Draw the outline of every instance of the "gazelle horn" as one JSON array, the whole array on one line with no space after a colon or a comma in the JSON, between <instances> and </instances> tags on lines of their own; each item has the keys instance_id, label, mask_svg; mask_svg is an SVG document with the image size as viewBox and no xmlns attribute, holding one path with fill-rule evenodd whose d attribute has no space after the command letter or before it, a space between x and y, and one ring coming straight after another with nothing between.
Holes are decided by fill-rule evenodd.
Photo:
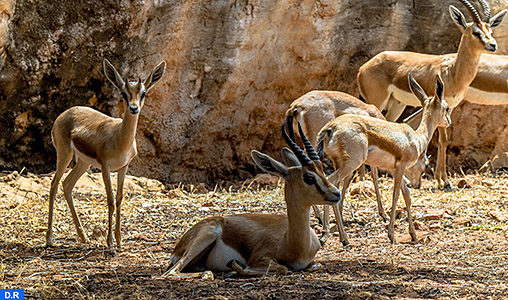
<instances>
[{"instance_id":1,"label":"gazelle horn","mask_svg":"<svg viewBox=\"0 0 508 300\"><path fill-rule=\"evenodd\" d=\"M302 165L308 165L312 164L312 162L302 149L289 137L286 131L287 123L286 121L282 127L282 133L283 137L290 148L296 156Z\"/></svg>"},{"instance_id":2,"label":"gazelle horn","mask_svg":"<svg viewBox=\"0 0 508 300\"><path fill-rule=\"evenodd\" d=\"M473 18L473 21L476 23L481 23L481 20L480 16L478 12L471 3L467 0L460 0L460 2L464 4L470 13Z\"/></svg>"}]
</instances>

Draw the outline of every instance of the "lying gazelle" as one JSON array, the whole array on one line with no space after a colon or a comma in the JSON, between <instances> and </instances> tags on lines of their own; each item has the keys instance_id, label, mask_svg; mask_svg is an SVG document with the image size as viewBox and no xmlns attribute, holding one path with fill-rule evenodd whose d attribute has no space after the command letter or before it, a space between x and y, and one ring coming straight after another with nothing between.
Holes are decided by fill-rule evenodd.
<instances>
[{"instance_id":1,"label":"lying gazelle","mask_svg":"<svg viewBox=\"0 0 508 300\"><path fill-rule=\"evenodd\" d=\"M284 148L282 152L283 164L260 152L254 150L250 153L256 165L267 172L281 176L285 179L285 199L288 215L256 214L250 213L220 217L210 217L199 222L186 232L176 246L171 257L171 268L161 277L179 277L184 276L195 277L196 274L180 274L185 271L198 272L206 269L218 272L233 270L242 275L286 274L288 270L298 271L308 267L312 263L316 253L320 247L320 243L315 233L310 227L310 209L312 205L323 204L336 204L340 198L339 190L327 180L316 152L302 132L302 137L308 157L286 133L286 124L283 125L282 133L291 150Z\"/></svg>"},{"instance_id":2,"label":"lying gazelle","mask_svg":"<svg viewBox=\"0 0 508 300\"><path fill-rule=\"evenodd\" d=\"M51 184L49 200L49 215L46 242L47 247L53 245L53 214L54 204L59 183L67 167L74 157L77 162L63 182L64 195L70 210L78 235L83 243L89 243L88 239L84 232L79 218L74 207L72 196L72 190L76 182L91 165L101 168L107 194L108 212L108 227L107 244L110 248L113 243L112 230L115 205L110 176L110 172L118 170L118 180L116 198L116 218L115 237L117 246L121 247L120 207L123 196L123 182L130 162L137 154L135 137L139 114L143 106L146 93L160 80L165 71L165 62L163 61L156 66L145 81L125 81L109 61L104 58L103 67L107 79L121 90L124 106L123 119L110 117L89 107L79 106L72 107L64 112L55 120L52 130L52 138L57 154L57 161L56 172Z\"/></svg>"},{"instance_id":3,"label":"lying gazelle","mask_svg":"<svg viewBox=\"0 0 508 300\"><path fill-rule=\"evenodd\" d=\"M327 177L338 186L343 181L342 194L346 190L351 179L351 173L364 163L374 167L384 169L392 173L394 185L392 205L388 230L388 235L392 243L396 242L394 235L394 226L397 202L401 189L405 200L408 217L409 229L413 243L418 241L414 228L411 213L411 200L409 191L402 177L407 168L415 163L427 147L436 127L448 127L450 123L450 109L443 99L444 87L440 76L436 74L436 96L432 98L427 97L426 93L409 73L410 90L419 99L424 110L421 124L416 131L406 124L399 124L368 117L353 115L344 115L336 118L325 125L318 134L318 153L323 156L323 150L332 161L336 171ZM343 228L343 219L342 215L343 199L338 202L338 224L341 241L344 245L349 243L347 236Z\"/></svg>"},{"instance_id":4,"label":"lying gazelle","mask_svg":"<svg viewBox=\"0 0 508 300\"><path fill-rule=\"evenodd\" d=\"M292 124L297 122L301 124L304 134L312 141L316 141L319 130L328 122L341 115L350 114L369 116L383 120L385 120L385 118L376 106L367 104L360 100L346 93L335 91L319 91L315 90L307 93L292 102L286 113L286 122ZM409 180L412 186L418 188L421 186L421 175L425 168L427 159L424 152L418 161L406 171L405 175ZM317 206L313 206L314 212L318 220L322 221L323 226L322 235L320 239L323 245L330 235L329 224L329 211L325 205L323 217ZM383 220L387 222L388 218L383 208L381 201L382 201L377 179L377 168L372 166L375 190L377 199L378 211ZM336 220L339 220L336 206L334 206ZM343 192L342 197L347 196Z\"/></svg>"},{"instance_id":5,"label":"lying gazelle","mask_svg":"<svg viewBox=\"0 0 508 300\"><path fill-rule=\"evenodd\" d=\"M449 8L452 19L462 32L462 36L456 56L452 55L430 55L412 52L398 51L386 51L375 56L361 67L358 74L358 82L361 95L367 103L374 104L382 111L386 109L386 120L391 121L396 121L407 105L420 106L420 102L408 90L407 74L411 73L426 91L431 91L434 84L434 74L440 74L447 89L444 98L453 110L463 99L467 88L475 77L481 54L486 51L494 52L497 48L496 40L492 36L492 28L499 26L506 14L505 9L490 19L490 8L486 0L480 0L485 17L483 22L477 11L468 0L460 0L468 9L473 19L474 23L467 23L465 17L458 9L451 5ZM439 188L450 188L446 170L446 150L448 141L445 128L439 128L439 139L437 165L435 173Z\"/></svg>"}]
</instances>

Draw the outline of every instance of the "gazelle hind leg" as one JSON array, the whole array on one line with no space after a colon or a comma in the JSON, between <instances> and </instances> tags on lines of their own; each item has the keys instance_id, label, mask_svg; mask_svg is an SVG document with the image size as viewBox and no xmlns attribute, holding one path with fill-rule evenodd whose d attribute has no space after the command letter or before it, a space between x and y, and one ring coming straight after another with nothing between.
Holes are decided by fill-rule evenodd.
<instances>
[{"instance_id":1,"label":"gazelle hind leg","mask_svg":"<svg viewBox=\"0 0 508 300\"><path fill-rule=\"evenodd\" d=\"M333 205L334 215L335 213L336 222L340 237L340 239L343 245L346 246L350 244L347 234L344 229L344 225L343 210L343 206L344 200L346 196L347 191L353 176L349 175L344 179L341 194L341 199L340 199L338 204L337 205Z\"/></svg>"},{"instance_id":2,"label":"gazelle hind leg","mask_svg":"<svg viewBox=\"0 0 508 300\"><path fill-rule=\"evenodd\" d=\"M57 162L56 171L51 184L49 198L48 222L48 226L46 234L46 246L49 247L53 245L53 224L54 204L60 181L66 169L73 157L73 154L69 147L69 149L62 150L59 152L57 152Z\"/></svg>"},{"instance_id":3,"label":"gazelle hind leg","mask_svg":"<svg viewBox=\"0 0 508 300\"><path fill-rule=\"evenodd\" d=\"M388 103L386 107L386 112L385 116L386 120L392 122L396 122L397 120L403 112L406 107L406 104L404 104L396 99L391 95L389 98Z\"/></svg>"},{"instance_id":4,"label":"gazelle hind leg","mask_svg":"<svg viewBox=\"0 0 508 300\"><path fill-rule=\"evenodd\" d=\"M322 247L330 237L329 218L329 209L327 205L323 205L323 219L322 234L320 238L320 243Z\"/></svg>"},{"instance_id":5,"label":"gazelle hind leg","mask_svg":"<svg viewBox=\"0 0 508 300\"><path fill-rule=\"evenodd\" d=\"M324 224L323 215L321 211L320 210L318 205L313 205L312 208L314 212L314 214L319 223L320 224Z\"/></svg>"},{"instance_id":6,"label":"gazelle hind leg","mask_svg":"<svg viewBox=\"0 0 508 300\"><path fill-rule=\"evenodd\" d=\"M184 235L175 249L174 254L174 261L169 270L164 273L161 277L163 278L176 277L174 278L189 277L193 278L203 273L186 273L182 274L181 271L197 258L215 242L222 234L222 228L220 225L205 223L198 223L188 231Z\"/></svg>"},{"instance_id":7,"label":"gazelle hind leg","mask_svg":"<svg viewBox=\"0 0 508 300\"><path fill-rule=\"evenodd\" d=\"M82 161L83 160L78 159L77 163L72 170L63 181L64 196L67 201L78 235L80 238L82 243L89 243L88 237L84 234L82 225L74 207L72 195L72 191L77 181L89 167L89 165Z\"/></svg>"}]
</instances>

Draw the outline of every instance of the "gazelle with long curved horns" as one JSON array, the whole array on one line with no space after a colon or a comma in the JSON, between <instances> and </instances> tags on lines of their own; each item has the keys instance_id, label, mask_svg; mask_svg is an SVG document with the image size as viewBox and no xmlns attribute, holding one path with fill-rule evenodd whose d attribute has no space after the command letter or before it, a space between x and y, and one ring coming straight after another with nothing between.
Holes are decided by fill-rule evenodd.
<instances>
[{"instance_id":1,"label":"gazelle with long curved horns","mask_svg":"<svg viewBox=\"0 0 508 300\"><path fill-rule=\"evenodd\" d=\"M458 9L451 5L449 9L451 17L462 33L458 51L456 55L430 55L413 52L399 51L385 51L375 56L361 67L358 74L358 83L361 96L367 103L374 104L382 111L386 109L386 120L391 121L396 121L407 105L420 106L418 99L411 94L408 87L407 77L410 72L427 92L432 91L435 75L440 74L446 87L444 98L453 110L463 99L469 85L475 77L481 54L485 52L494 52L497 48L497 42L492 36L492 29L500 24L506 15L506 9L500 12L491 18L491 12L488 3L484 0L480 0L484 14L484 20L481 19L479 13L469 1L461 0L468 10L473 18L473 23L467 23L465 17ZM448 141L445 128L439 128L439 143L436 173L439 188L449 188L449 183L446 171L446 150Z\"/></svg>"},{"instance_id":2,"label":"gazelle with long curved horns","mask_svg":"<svg viewBox=\"0 0 508 300\"><path fill-rule=\"evenodd\" d=\"M339 190L328 181L322 169L322 165L316 152L302 132L302 138L308 155L287 135L285 123L281 132L291 149L283 148L282 153L283 163L255 150L250 153L257 166L268 172L285 178L284 199L287 209L287 215L259 214L248 213L221 217L210 217L199 222L186 232L176 246L171 257L171 268L161 277L193 277L197 274L182 274L181 272L195 272L208 270L220 272L234 270L240 275L253 276L268 274L285 274L289 271L298 271L308 267L314 259L316 253L320 247L320 243L315 233L310 227L310 209L312 205L323 204L336 204L340 197ZM288 123L287 128L292 132L292 126Z\"/></svg>"},{"instance_id":3,"label":"gazelle with long curved horns","mask_svg":"<svg viewBox=\"0 0 508 300\"><path fill-rule=\"evenodd\" d=\"M106 187L108 211L108 227L107 244L110 248L113 243L112 229L113 225L113 214L116 206L115 238L117 247L121 246L120 208L123 197L123 183L130 161L137 155L135 136L140 111L143 106L146 94L161 78L165 71L165 61L160 62L148 76L146 80L125 81L109 61L104 58L103 65L106 78L122 92L124 108L123 118L113 118L89 107L81 106L72 107L64 112L55 120L52 130L52 138L57 154L57 161L56 172L51 183L49 199L49 210L48 227L46 237L46 246L53 246L53 216L54 204L59 183L67 167L74 157L76 163L63 182L64 195L70 210L78 235L83 243L89 242L75 209L72 197L72 190L76 182L91 165L101 168L103 180ZM118 181L115 206L110 176L110 172L118 170Z\"/></svg>"},{"instance_id":4,"label":"gazelle with long curved horns","mask_svg":"<svg viewBox=\"0 0 508 300\"><path fill-rule=\"evenodd\" d=\"M441 78L437 75L435 81L436 85L435 96L431 99L409 73L410 89L419 100L424 109L422 122L416 131L406 124L402 124L385 121L374 118L355 115L344 115L336 118L325 125L318 134L318 154L326 153L333 163L336 171L327 177L338 186L343 182L342 193L346 190L351 179L351 174L363 163L392 172L394 184L393 196L388 231L390 242L395 243L394 229L395 215L398 198L401 190L405 200L410 233L413 242L417 242L418 238L414 229L411 213L411 200L409 191L402 177L406 169L414 164L426 149L434 132L437 127L448 127L450 123L450 109L443 99L444 87ZM343 197L338 204L338 224L341 241L345 246L349 243L347 236L343 228Z\"/></svg>"},{"instance_id":5,"label":"gazelle with long curved horns","mask_svg":"<svg viewBox=\"0 0 508 300\"><path fill-rule=\"evenodd\" d=\"M319 131L325 124L337 117L346 114L350 114L368 116L384 120L385 118L376 106L368 104L349 94L337 91L331 91L315 90L307 93L292 102L286 113L286 123L300 124L304 133L310 141L315 142ZM421 186L421 176L426 167L427 157L423 152L417 163L407 169L405 175L413 187L418 188ZM329 209L324 205L324 216L317 206L313 206L314 214L323 225L322 234L320 240L323 245L330 236L329 221ZM378 173L376 167L371 167L379 214L385 222L389 219L383 208L381 195L378 184ZM339 217L336 206L333 206L336 220L338 221ZM346 197L346 190L341 197ZM363 165L360 168L362 171Z\"/></svg>"}]
</instances>

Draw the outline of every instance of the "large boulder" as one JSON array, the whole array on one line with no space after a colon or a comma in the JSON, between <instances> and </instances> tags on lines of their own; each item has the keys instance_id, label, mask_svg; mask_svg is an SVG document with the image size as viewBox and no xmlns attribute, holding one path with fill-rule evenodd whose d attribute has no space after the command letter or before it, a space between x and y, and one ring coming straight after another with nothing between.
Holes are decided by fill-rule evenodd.
<instances>
[{"instance_id":1,"label":"large boulder","mask_svg":"<svg viewBox=\"0 0 508 300\"><path fill-rule=\"evenodd\" d=\"M470 20L467 11L459 1L380 0L376 1L267 1L199 0L177 1L162 0L152 1L93 1L0 0L0 167L11 169L27 168L36 172L46 172L55 169L55 155L50 136L52 123L61 112L74 105L87 105L114 116L120 116L120 94L103 78L101 60L108 57L124 76L143 77L161 60L168 61L167 71L160 83L150 91L140 118L137 136L139 154L131 164L130 173L159 179L166 182L189 181L211 181L233 178L243 179L254 174L254 167L249 154L252 148L277 156L283 144L280 133L285 111L293 100L312 89L342 90L357 96L356 74L359 67L374 55L384 50L406 50L437 54L455 52L461 35L449 17L448 6L452 4L460 8ZM471 153L483 153L467 166L476 168L489 158L497 136L504 130L497 120L508 120L506 109L478 107L475 122L469 122L470 114L465 105L454 110L454 117L465 121L451 127L451 165L458 169L454 161L469 162ZM502 34L507 28L507 22L496 29L501 54L507 47L508 39ZM493 12L508 6L507 1L491 0ZM496 111L496 119L489 116Z\"/></svg>"}]
</instances>

